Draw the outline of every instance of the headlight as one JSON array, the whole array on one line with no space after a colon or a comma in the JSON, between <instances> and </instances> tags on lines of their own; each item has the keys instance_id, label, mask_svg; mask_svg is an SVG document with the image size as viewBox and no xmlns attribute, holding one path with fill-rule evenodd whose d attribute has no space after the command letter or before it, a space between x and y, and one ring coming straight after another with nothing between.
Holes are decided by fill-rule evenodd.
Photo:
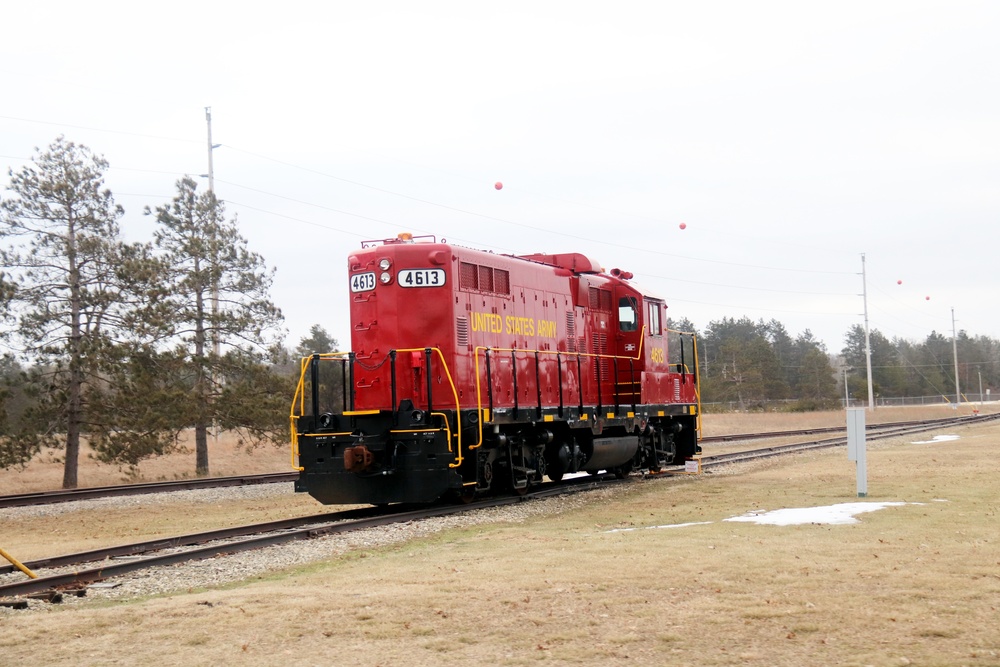
<instances>
[{"instance_id":1,"label":"headlight","mask_svg":"<svg viewBox=\"0 0 1000 667\"><path fill-rule=\"evenodd\" d=\"M392 264L390 258L382 258L379 262L379 268L383 271L388 271Z\"/></svg>"},{"instance_id":2,"label":"headlight","mask_svg":"<svg viewBox=\"0 0 1000 667\"><path fill-rule=\"evenodd\" d=\"M390 273L386 271L383 271L380 276L381 283L386 285L390 283L392 279L392 277Z\"/></svg>"}]
</instances>

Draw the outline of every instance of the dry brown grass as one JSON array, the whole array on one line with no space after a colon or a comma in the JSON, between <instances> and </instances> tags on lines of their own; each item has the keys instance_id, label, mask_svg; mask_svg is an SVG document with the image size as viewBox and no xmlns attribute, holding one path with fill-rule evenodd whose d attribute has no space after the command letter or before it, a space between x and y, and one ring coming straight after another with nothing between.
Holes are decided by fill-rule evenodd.
<instances>
[{"instance_id":1,"label":"dry brown grass","mask_svg":"<svg viewBox=\"0 0 1000 667\"><path fill-rule=\"evenodd\" d=\"M811 506L855 501L854 470L843 449L804 455L728 473L642 482L568 514L536 518L519 525L499 525L452 531L399 546L361 553L224 589L113 603L90 603L41 614L7 615L0 630L0 663L28 665L187 664L304 665L598 664L685 665L1000 665L1000 551L997 547L1000 504L996 481L1000 425L946 429L963 437L959 441L911 445L911 439L872 443L869 452L869 499L917 503L862 515L860 524L841 526L808 525L781 527L721 522L752 509ZM643 528L702 521L710 524L666 529ZM616 527L638 528L630 532L607 532Z\"/></svg>"}]
</instances>

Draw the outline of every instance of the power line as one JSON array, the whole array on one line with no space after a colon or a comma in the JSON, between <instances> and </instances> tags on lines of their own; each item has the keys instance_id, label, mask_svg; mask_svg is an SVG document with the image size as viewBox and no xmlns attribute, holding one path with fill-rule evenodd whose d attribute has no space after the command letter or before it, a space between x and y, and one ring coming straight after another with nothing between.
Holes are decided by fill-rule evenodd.
<instances>
[{"instance_id":1,"label":"power line","mask_svg":"<svg viewBox=\"0 0 1000 667\"><path fill-rule=\"evenodd\" d=\"M202 143L191 139L185 139L173 137L168 137L131 132L120 130L115 130L63 123L45 121L0 115L0 119L43 125L59 127L64 127L111 134L161 140L189 143Z\"/></svg>"}]
</instances>

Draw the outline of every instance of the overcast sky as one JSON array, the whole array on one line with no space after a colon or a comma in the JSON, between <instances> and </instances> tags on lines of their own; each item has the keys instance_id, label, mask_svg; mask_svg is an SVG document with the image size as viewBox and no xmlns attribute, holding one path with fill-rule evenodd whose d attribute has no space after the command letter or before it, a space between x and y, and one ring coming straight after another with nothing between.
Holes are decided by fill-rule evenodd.
<instances>
[{"instance_id":1,"label":"overcast sky","mask_svg":"<svg viewBox=\"0 0 1000 667\"><path fill-rule=\"evenodd\" d=\"M953 307L959 331L1000 338L1000 232L1000 2L831 2L387 2L232 3L44 2L6 5L0 52L0 164L18 169L61 134L109 159L107 183L127 212L122 227L129 240L149 239L153 221L141 211L170 201L177 178L207 173L206 105L212 108L215 188L254 249L277 271L273 292L294 346L315 323L349 346L346 257L360 242L408 231L504 253L579 252L636 274L633 282L667 300L671 318L689 318L699 329L722 317L780 320L794 337L808 329L837 353L850 326L863 323L862 252L866 257L869 324L887 336L922 341L932 330L951 336Z\"/></svg>"}]
</instances>

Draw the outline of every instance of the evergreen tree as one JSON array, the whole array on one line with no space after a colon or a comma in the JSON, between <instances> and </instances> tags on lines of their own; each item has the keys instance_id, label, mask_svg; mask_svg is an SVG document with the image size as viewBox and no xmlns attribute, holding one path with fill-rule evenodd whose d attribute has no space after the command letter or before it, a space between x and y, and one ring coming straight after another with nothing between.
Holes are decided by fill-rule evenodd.
<instances>
[{"instance_id":1,"label":"evergreen tree","mask_svg":"<svg viewBox=\"0 0 1000 667\"><path fill-rule=\"evenodd\" d=\"M2 292L12 304L17 323L9 335L33 364L27 384L35 399L2 445L7 448L6 463L24 463L42 447L64 443L64 489L77 487L81 435L86 432L96 441L129 425L118 422L115 414L102 411L103 395L117 391L114 380L123 343L136 341L145 331L134 311L157 300L143 289L156 269L145 245L126 245L120 240L118 221L124 213L102 181L108 163L92 152L60 137L18 172L9 170L11 197L0 203L0 237L6 242L0 253L3 265L11 271Z\"/></svg>"},{"instance_id":2,"label":"evergreen tree","mask_svg":"<svg viewBox=\"0 0 1000 667\"><path fill-rule=\"evenodd\" d=\"M815 340L811 332L807 330L795 340L794 347L795 371L791 394L799 400L802 407L810 409L819 409L834 405L838 399L837 380L829 356L824 345Z\"/></svg>"},{"instance_id":3,"label":"evergreen tree","mask_svg":"<svg viewBox=\"0 0 1000 667\"><path fill-rule=\"evenodd\" d=\"M158 225L154 243L165 253L168 275L171 332L176 343L175 356L183 361L183 374L176 380L187 388L184 411L195 431L196 474L209 474L208 432L213 422L222 427L236 428L242 442L257 443L266 438L279 437L287 408L287 393L282 387L280 405L276 393L260 395L261 367L280 345L282 315L268 297L274 271L267 271L263 257L249 250L247 241L239 232L235 219L225 220L223 205L212 192L197 193L195 181L187 177L177 182L177 193L171 204L145 211L156 216Z\"/></svg>"},{"instance_id":4,"label":"evergreen tree","mask_svg":"<svg viewBox=\"0 0 1000 667\"><path fill-rule=\"evenodd\" d=\"M315 353L322 353L333 352L337 350L338 344L337 339L331 337L327 331L319 324L314 324L309 331L309 336L303 337L295 350L295 355L299 357L309 356Z\"/></svg>"},{"instance_id":5,"label":"evergreen tree","mask_svg":"<svg viewBox=\"0 0 1000 667\"><path fill-rule=\"evenodd\" d=\"M896 346L877 329L871 329L869 337L871 350L872 384L873 395L877 397L888 394L896 395L905 373L899 358ZM867 398L868 389L867 382L867 365L864 328L860 325L854 325L849 331L845 339L846 345L842 351L845 362L857 371L848 379L852 397Z\"/></svg>"}]
</instances>

